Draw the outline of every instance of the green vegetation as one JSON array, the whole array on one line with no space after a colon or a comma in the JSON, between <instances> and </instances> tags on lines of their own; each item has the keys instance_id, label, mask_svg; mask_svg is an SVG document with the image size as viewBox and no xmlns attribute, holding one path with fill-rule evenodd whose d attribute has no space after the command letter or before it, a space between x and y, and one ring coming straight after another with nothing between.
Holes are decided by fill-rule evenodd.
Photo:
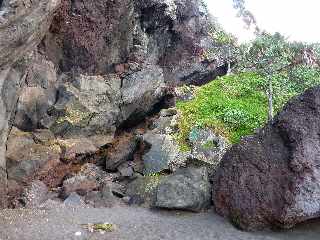
<instances>
[{"instance_id":1,"label":"green vegetation","mask_svg":"<svg viewBox=\"0 0 320 240\"><path fill-rule=\"evenodd\" d=\"M243 74L231 75L222 77L202 87L197 91L194 99L188 102L178 102L177 106L181 113L180 128L180 132L178 139L183 147L183 150L187 150L186 145L186 141L192 128L196 126L199 127L210 127L227 138L233 143L238 141L241 136L249 134L255 129L263 124L267 118L267 99L261 87L262 78L258 75L254 73L241 73Z\"/></svg>"},{"instance_id":2,"label":"green vegetation","mask_svg":"<svg viewBox=\"0 0 320 240\"><path fill-rule=\"evenodd\" d=\"M179 124L180 131L177 138L183 151L189 150L188 142L189 134L193 127L208 127L223 135L233 143L237 143L240 139L243 136L252 134L256 129L261 127L267 122L268 116L268 97L265 91L265 86L267 82L262 76L254 72L245 72L222 77L203 86L198 89L193 100L184 102L178 102L177 106L181 116ZM275 112L279 112L284 105L290 98L299 94L310 87L320 84L320 69L300 65L291 69L289 73L286 71L273 75L274 106Z\"/></svg>"},{"instance_id":3,"label":"green vegetation","mask_svg":"<svg viewBox=\"0 0 320 240\"><path fill-rule=\"evenodd\" d=\"M203 148L207 150L208 150L218 147L218 143L212 140L210 141L208 141L202 145Z\"/></svg>"}]
</instances>

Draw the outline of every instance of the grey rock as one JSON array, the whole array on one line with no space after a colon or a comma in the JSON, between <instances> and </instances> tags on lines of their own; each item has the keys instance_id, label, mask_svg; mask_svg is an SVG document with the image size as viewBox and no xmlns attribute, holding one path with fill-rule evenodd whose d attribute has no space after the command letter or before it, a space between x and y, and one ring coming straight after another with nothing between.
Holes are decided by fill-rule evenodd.
<instances>
[{"instance_id":1,"label":"grey rock","mask_svg":"<svg viewBox=\"0 0 320 240\"><path fill-rule=\"evenodd\" d=\"M141 0L135 1L127 0L105 4L102 0L98 0L94 2L88 2L84 5L80 4L71 5L73 10L79 14L73 15L71 11L64 11L71 8L70 1L62 2L62 6L53 22L53 27L45 40L45 49L49 56L56 64L60 63L61 69L65 72L84 72L92 75L105 73L113 70L118 73L135 72L140 70L148 64L153 65L159 64L164 70L165 79L169 82L189 82L202 83L212 79L224 71L218 67L224 66L226 55L220 48L221 43L216 43L208 34L210 27L214 23L208 14L203 4L196 0L188 1L182 0L176 1L149 1ZM212 47L215 51L211 56L203 57ZM93 18L96 20L88 23L87 18ZM118 66L122 66L120 72ZM107 35L99 33L108 33Z\"/></svg>"},{"instance_id":2,"label":"grey rock","mask_svg":"<svg viewBox=\"0 0 320 240\"><path fill-rule=\"evenodd\" d=\"M159 102L166 94L166 88L164 80L163 72L161 68L157 66L148 66L148 67L138 72L131 74L127 76L123 79L122 92L122 98L123 104L121 108L123 117L125 119L135 118L140 119L144 117L152 108L155 104Z\"/></svg>"},{"instance_id":3,"label":"grey rock","mask_svg":"<svg viewBox=\"0 0 320 240\"><path fill-rule=\"evenodd\" d=\"M320 88L316 87L308 90L300 96L291 100L277 116L274 120L254 135L242 139L240 143L233 146L225 155L218 169L214 179L213 199L216 211L229 219L240 228L248 230L254 230L274 226L288 228L307 220L319 217L320 201L320 189L319 178L320 174L319 163L320 159L319 154L320 142L319 138L320 130Z\"/></svg>"},{"instance_id":4,"label":"grey rock","mask_svg":"<svg viewBox=\"0 0 320 240\"><path fill-rule=\"evenodd\" d=\"M26 73L27 65L22 63L21 65L19 64L4 69L0 69L0 185L0 207L6 206L7 184L6 161L6 148L7 144L6 142L9 132L11 125L12 124L8 122L14 112L14 108L19 96L20 91L19 87L23 81L24 75ZM5 38L8 37L4 34Z\"/></svg>"},{"instance_id":5,"label":"grey rock","mask_svg":"<svg viewBox=\"0 0 320 240\"><path fill-rule=\"evenodd\" d=\"M150 150L143 156L144 166L144 174L151 174L160 172L166 170L171 170L173 171L182 166L186 163L186 156L180 152L177 144L176 144L171 136L163 134L155 134L152 132L147 132L143 137L144 141L151 146Z\"/></svg>"},{"instance_id":6,"label":"grey rock","mask_svg":"<svg viewBox=\"0 0 320 240\"><path fill-rule=\"evenodd\" d=\"M116 202L117 201L115 196L113 195L112 190L112 184L109 184L107 183L103 185L101 191L102 198L104 205L104 206L109 207L113 206Z\"/></svg>"},{"instance_id":7,"label":"grey rock","mask_svg":"<svg viewBox=\"0 0 320 240\"><path fill-rule=\"evenodd\" d=\"M162 109L160 112L160 116L163 117L170 117L176 115L178 113L176 109L174 108L170 108L166 109Z\"/></svg>"},{"instance_id":8,"label":"grey rock","mask_svg":"<svg viewBox=\"0 0 320 240\"><path fill-rule=\"evenodd\" d=\"M108 174L100 167L94 164L90 163L87 163L82 166L81 165L81 169L79 173L81 175L86 176L91 179L94 179L100 184L104 183L104 181L109 180L113 181L113 178L109 179L108 178Z\"/></svg>"},{"instance_id":9,"label":"grey rock","mask_svg":"<svg viewBox=\"0 0 320 240\"><path fill-rule=\"evenodd\" d=\"M184 101L189 101L193 99L194 99L197 88L196 86L190 85L180 87L176 87L175 90L175 96L177 100Z\"/></svg>"},{"instance_id":10,"label":"grey rock","mask_svg":"<svg viewBox=\"0 0 320 240\"><path fill-rule=\"evenodd\" d=\"M32 131L32 135L35 142L35 143L46 144L54 142L56 139L54 135L50 130L46 129L34 129L36 130Z\"/></svg>"},{"instance_id":11,"label":"grey rock","mask_svg":"<svg viewBox=\"0 0 320 240\"><path fill-rule=\"evenodd\" d=\"M10 65L25 56L27 52L32 51L40 42L50 26L54 11L56 10L60 3L60 1L53 0L41 1L30 1L27 6L22 0L18 0L16 6L6 5L2 10L6 12L6 13L0 23L1 31L1 45L0 66L3 67ZM19 31L12 31L12 29L19 29ZM21 41L22 38L26 41ZM27 22L30 24L25 24Z\"/></svg>"},{"instance_id":12,"label":"grey rock","mask_svg":"<svg viewBox=\"0 0 320 240\"><path fill-rule=\"evenodd\" d=\"M11 117L20 93L22 83L24 82L29 63L24 58L28 52L32 51L34 47L38 45L49 27L53 14L60 2L55 0L49 0L45 1L31 1L27 7L22 1L17 1L15 7L5 4L1 7L2 14L0 24L0 75L0 151L0 185L0 207L5 206L6 186L6 174L2 173L6 171L6 161L5 156L7 135L11 125L8 121Z\"/></svg>"},{"instance_id":13,"label":"grey rock","mask_svg":"<svg viewBox=\"0 0 320 240\"><path fill-rule=\"evenodd\" d=\"M202 129L200 128L193 128L189 134L189 140L191 147L191 154L192 158L197 160L210 167L210 176L214 172L221 160L224 155L231 145L227 139L220 135L215 133L211 130L207 128Z\"/></svg>"},{"instance_id":14,"label":"grey rock","mask_svg":"<svg viewBox=\"0 0 320 240\"><path fill-rule=\"evenodd\" d=\"M133 167L129 164L131 163L125 163L123 164L118 167L118 171L119 171L121 176L124 177L132 177L134 174Z\"/></svg>"},{"instance_id":15,"label":"grey rock","mask_svg":"<svg viewBox=\"0 0 320 240\"><path fill-rule=\"evenodd\" d=\"M111 190L113 194L114 195L121 198L125 196L126 188L127 187L123 184L115 182L112 182L111 185Z\"/></svg>"},{"instance_id":16,"label":"grey rock","mask_svg":"<svg viewBox=\"0 0 320 240\"><path fill-rule=\"evenodd\" d=\"M149 204L150 204L154 197L156 192L156 190L161 181L163 177L162 175L151 175L149 176L143 176L139 177L128 184L126 194L126 196L130 197L130 199L129 203L132 204L137 204L139 205L144 203Z\"/></svg>"},{"instance_id":17,"label":"grey rock","mask_svg":"<svg viewBox=\"0 0 320 240\"><path fill-rule=\"evenodd\" d=\"M85 199L86 203L91 205L95 207L96 208L107 207L111 207L115 206L118 202L120 202L118 198L116 196L122 197L124 194L120 188L119 188L117 183L111 182L107 182L103 183L100 189L100 191L92 191L86 194Z\"/></svg>"},{"instance_id":18,"label":"grey rock","mask_svg":"<svg viewBox=\"0 0 320 240\"><path fill-rule=\"evenodd\" d=\"M56 141L59 146L63 149L64 149L63 156L62 158L66 161L70 161L75 160L77 156L93 154L97 152L99 150L97 146L95 146L94 142L87 138L85 138L79 137L81 138L70 139L72 138L66 139L60 139Z\"/></svg>"},{"instance_id":19,"label":"grey rock","mask_svg":"<svg viewBox=\"0 0 320 240\"><path fill-rule=\"evenodd\" d=\"M194 211L200 211L209 208L211 201L211 186L208 179L208 174L206 168L187 168L177 170L174 174L167 177L162 180L161 181L157 188L154 200L152 206L160 208L175 209L187 210Z\"/></svg>"},{"instance_id":20,"label":"grey rock","mask_svg":"<svg viewBox=\"0 0 320 240\"><path fill-rule=\"evenodd\" d=\"M45 56L41 55L35 51L29 56L30 65L28 69L28 73L25 80L26 84L22 89L16 109L16 112L14 125L20 129L27 131L31 131L36 129L45 127L44 120L49 118L48 109L54 104L56 100L57 90L57 81L58 81L56 72L55 67L52 62L45 59Z\"/></svg>"},{"instance_id":21,"label":"grey rock","mask_svg":"<svg viewBox=\"0 0 320 240\"><path fill-rule=\"evenodd\" d=\"M24 191L23 198L25 205L26 208L37 208L47 199L48 189L46 185L43 182L39 181L33 181L29 187Z\"/></svg>"},{"instance_id":22,"label":"grey rock","mask_svg":"<svg viewBox=\"0 0 320 240\"><path fill-rule=\"evenodd\" d=\"M62 191L62 196L66 197L70 195L71 193L75 192L83 196L92 191L98 189L99 185L96 179L83 175L79 174L75 176L67 179L63 182Z\"/></svg>"},{"instance_id":23,"label":"grey rock","mask_svg":"<svg viewBox=\"0 0 320 240\"><path fill-rule=\"evenodd\" d=\"M55 134L65 139L83 139L88 138L95 146L100 147L109 143L113 140L113 137L120 114L119 105L120 98L121 96L119 91L121 82L119 78L115 75L99 76L94 76L80 75L71 83L67 83L59 87L58 93L60 97L58 99L55 105L52 107L51 114L55 119L50 128Z\"/></svg>"},{"instance_id":24,"label":"grey rock","mask_svg":"<svg viewBox=\"0 0 320 240\"><path fill-rule=\"evenodd\" d=\"M65 207L72 208L80 208L78 207L82 208L87 207L84 201L78 194L73 192L74 193L72 193L68 196L69 197L65 199L63 203Z\"/></svg>"},{"instance_id":25,"label":"grey rock","mask_svg":"<svg viewBox=\"0 0 320 240\"><path fill-rule=\"evenodd\" d=\"M161 134L172 135L178 132L179 130L179 123L178 123L180 115L178 113L171 115L171 114L176 112L178 110L174 108L171 108L168 113L165 112L161 114L160 112L160 116L158 118L154 119L150 127L150 131L151 129L153 133Z\"/></svg>"},{"instance_id":26,"label":"grey rock","mask_svg":"<svg viewBox=\"0 0 320 240\"><path fill-rule=\"evenodd\" d=\"M125 204L129 204L131 198L128 196L126 196L122 198L122 200Z\"/></svg>"}]
</instances>

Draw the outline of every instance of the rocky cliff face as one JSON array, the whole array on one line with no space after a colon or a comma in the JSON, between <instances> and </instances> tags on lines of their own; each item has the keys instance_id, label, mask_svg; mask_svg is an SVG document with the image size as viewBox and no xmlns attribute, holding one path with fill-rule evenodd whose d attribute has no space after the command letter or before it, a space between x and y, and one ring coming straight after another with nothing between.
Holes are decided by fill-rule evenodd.
<instances>
[{"instance_id":1,"label":"rocky cliff face","mask_svg":"<svg viewBox=\"0 0 320 240\"><path fill-rule=\"evenodd\" d=\"M9 119L14 118L14 111L27 71L29 63L28 58L28 52L38 45L46 33L49 27L55 10L59 3L57 0L39 1L1 1L0 16L0 93L0 180L0 205L5 206L6 188L6 160L5 156L7 136L11 126Z\"/></svg>"},{"instance_id":2,"label":"rocky cliff face","mask_svg":"<svg viewBox=\"0 0 320 240\"><path fill-rule=\"evenodd\" d=\"M5 199L7 174L11 187L27 183L31 177L42 169L58 164L61 159L70 159L75 156L97 152L99 148L111 142L117 129L140 121L171 92L171 86L188 83L201 84L226 71L223 57L208 57L207 50L215 46L215 42L207 34L212 22L200 0L170 0L152 1L137 0L90 1L52 0L39 1L17 0L3 0L0 13L0 79L1 93L0 97L1 139L0 145L1 181L1 197ZM7 144L8 132L13 124L15 129L10 136L10 142L23 141L21 145ZM47 163L41 156L42 151L47 151L49 157ZM5 154L8 147L7 164Z\"/></svg>"},{"instance_id":3,"label":"rocky cliff face","mask_svg":"<svg viewBox=\"0 0 320 240\"><path fill-rule=\"evenodd\" d=\"M203 59L204 54L210 45L214 44L208 35L209 29L211 23L205 8L199 0L183 0L175 1L171 0L151 1L140 0L136 1L129 0L121 1L104 1L100 0L92 2L82 1L72 1L64 0L55 18L50 31L44 42L50 57L63 72L84 72L90 74L104 74L112 72L125 73L131 70L137 71L136 67L143 68L149 65L157 66L161 71L166 82L199 82L216 74L217 68L224 64L222 59Z\"/></svg>"}]
</instances>

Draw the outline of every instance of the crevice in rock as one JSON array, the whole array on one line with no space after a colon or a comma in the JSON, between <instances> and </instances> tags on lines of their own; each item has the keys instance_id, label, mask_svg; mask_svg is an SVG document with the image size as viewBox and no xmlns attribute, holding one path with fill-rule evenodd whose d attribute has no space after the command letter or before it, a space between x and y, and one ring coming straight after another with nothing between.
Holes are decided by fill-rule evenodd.
<instances>
[{"instance_id":1,"label":"crevice in rock","mask_svg":"<svg viewBox=\"0 0 320 240\"><path fill-rule=\"evenodd\" d=\"M226 64L217 68L212 71L204 72L197 71L192 73L189 75L182 78L181 81L183 82L197 86L201 86L206 84L212 81L218 77L227 75L228 69L228 65Z\"/></svg>"},{"instance_id":2,"label":"crevice in rock","mask_svg":"<svg viewBox=\"0 0 320 240\"><path fill-rule=\"evenodd\" d=\"M125 131L130 131L130 129L132 129L136 127L140 124L145 122L148 118L157 114L163 109L168 108L174 106L174 98L173 94L170 94L165 96L157 103L156 103L148 113L133 113L128 119L121 123L117 129L117 133Z\"/></svg>"}]
</instances>

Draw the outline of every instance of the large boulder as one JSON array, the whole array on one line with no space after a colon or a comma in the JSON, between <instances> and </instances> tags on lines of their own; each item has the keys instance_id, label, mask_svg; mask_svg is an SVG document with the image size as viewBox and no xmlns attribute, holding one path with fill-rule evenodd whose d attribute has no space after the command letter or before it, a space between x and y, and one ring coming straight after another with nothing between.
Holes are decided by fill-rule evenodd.
<instances>
[{"instance_id":1,"label":"large boulder","mask_svg":"<svg viewBox=\"0 0 320 240\"><path fill-rule=\"evenodd\" d=\"M156 134L152 131L146 133L143 137L143 139L150 148L143 156L144 168L144 174L153 174L168 170L173 171L182 166L185 166L187 161L187 157L185 153L180 152L179 147L175 142L172 136L164 134Z\"/></svg>"},{"instance_id":2,"label":"large boulder","mask_svg":"<svg viewBox=\"0 0 320 240\"><path fill-rule=\"evenodd\" d=\"M205 209L209 207L211 202L211 186L209 182L207 169L203 167L201 168L188 167L190 168L183 168L178 170L173 174L163 179L158 186L155 195L152 205L159 208L173 209L188 210L197 212Z\"/></svg>"},{"instance_id":3,"label":"large boulder","mask_svg":"<svg viewBox=\"0 0 320 240\"><path fill-rule=\"evenodd\" d=\"M56 70L54 65L51 61L46 60L44 56L34 51L28 58L30 65L28 69L28 72L25 77L25 86L23 86L16 109L16 112L14 125L20 129L27 131L31 131L46 126L49 118L47 111L56 101L58 81Z\"/></svg>"},{"instance_id":4,"label":"large boulder","mask_svg":"<svg viewBox=\"0 0 320 240\"><path fill-rule=\"evenodd\" d=\"M38 132L38 138L33 134L29 132L24 132L14 127L13 127L11 131L8 139L7 144L8 145L6 154L7 162L7 169L8 179L13 180L21 184L22 183L26 182L41 169L49 166L46 165L54 165L59 163L61 153L62 153L61 149L59 145L55 143L54 138L43 142L39 142L39 135L42 134Z\"/></svg>"},{"instance_id":5,"label":"large boulder","mask_svg":"<svg viewBox=\"0 0 320 240\"><path fill-rule=\"evenodd\" d=\"M125 135L118 137L109 147L106 152L105 157L105 163L106 169L110 171L114 171L121 165L129 161L133 160L134 154L138 148L139 140L136 136L128 134L125 134Z\"/></svg>"},{"instance_id":6,"label":"large boulder","mask_svg":"<svg viewBox=\"0 0 320 240\"><path fill-rule=\"evenodd\" d=\"M253 136L242 139L240 143L233 146L225 155L216 173L214 181L213 198L215 208L218 213L228 218L241 229L252 230L275 226L288 228L306 220L320 217L320 130L320 87L315 87L289 102L280 114L275 117L274 121Z\"/></svg>"},{"instance_id":7,"label":"large boulder","mask_svg":"<svg viewBox=\"0 0 320 240\"><path fill-rule=\"evenodd\" d=\"M65 139L88 138L98 147L105 145L112 140L120 114L119 106L121 97L120 88L121 81L116 75L98 76L79 75L68 82L60 86L58 90L58 97L56 102L50 109L51 122L48 126L55 134L55 135ZM66 77L68 81L70 77Z\"/></svg>"}]
</instances>

